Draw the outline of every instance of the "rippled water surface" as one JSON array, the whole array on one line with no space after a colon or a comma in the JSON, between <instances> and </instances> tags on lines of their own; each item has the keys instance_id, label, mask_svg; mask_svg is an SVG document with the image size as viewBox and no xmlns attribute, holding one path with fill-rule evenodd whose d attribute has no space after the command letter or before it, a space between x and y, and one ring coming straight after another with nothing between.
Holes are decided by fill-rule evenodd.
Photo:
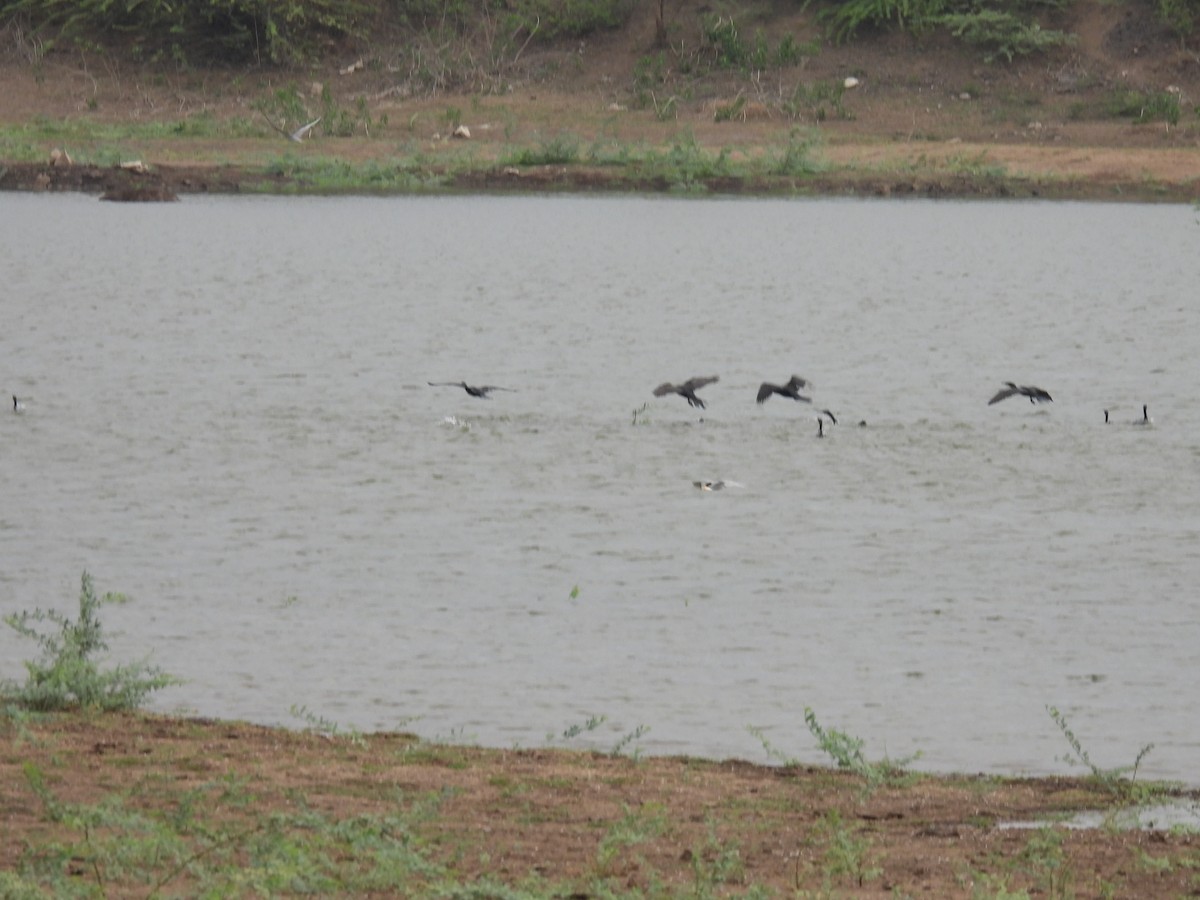
<instances>
[{"instance_id":1,"label":"rippled water surface","mask_svg":"<svg viewBox=\"0 0 1200 900\"><path fill-rule=\"evenodd\" d=\"M0 416L0 611L74 606L82 569L132 601L104 612L118 657L151 657L188 683L155 696L155 708L296 725L295 704L348 728L410 728L424 735L533 747L594 715L608 719L574 744L608 748L643 725L640 751L766 759L753 725L785 754L822 761L802 714L865 739L867 756L921 754L924 769L1011 772L1061 771L1068 746L1045 708L1059 707L1098 765L1127 765L1151 741L1143 772L1200 783L1200 694L1193 687L1200 650L1200 411L1195 386L1200 343L1200 223L1182 206L593 198L288 199L192 198L173 205L105 205L89 197L0 195L0 271L3 277L0 390L29 399L25 414ZM819 440L812 408L778 397L756 406L757 385L796 372L814 380L814 406L831 408L841 421ZM707 411L649 393L659 382L710 374ZM33 646L6 628L0 635L0 677L19 678ZM986 402L1007 379L1049 389L1054 403ZM478 401L442 379L514 388ZM728 479L740 485L708 494L691 486L695 479ZM1146 402L1156 425L1133 427Z\"/></svg>"}]
</instances>

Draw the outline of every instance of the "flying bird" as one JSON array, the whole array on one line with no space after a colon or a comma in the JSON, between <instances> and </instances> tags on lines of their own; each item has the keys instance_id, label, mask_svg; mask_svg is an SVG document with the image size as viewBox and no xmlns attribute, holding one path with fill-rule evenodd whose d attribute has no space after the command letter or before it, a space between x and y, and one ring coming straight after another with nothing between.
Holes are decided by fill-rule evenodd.
<instances>
[{"instance_id":1,"label":"flying bird","mask_svg":"<svg viewBox=\"0 0 1200 900\"><path fill-rule=\"evenodd\" d=\"M25 412L26 406L25 402L21 400L15 395L12 396L13 404L13 413L20 414Z\"/></svg>"},{"instance_id":2,"label":"flying bird","mask_svg":"<svg viewBox=\"0 0 1200 900\"><path fill-rule=\"evenodd\" d=\"M322 121L322 117L318 117L297 129L288 136L291 141L299 143L303 141L313 129Z\"/></svg>"},{"instance_id":3,"label":"flying bird","mask_svg":"<svg viewBox=\"0 0 1200 900\"><path fill-rule=\"evenodd\" d=\"M832 411L827 409L820 410L822 416L824 416L828 417L832 424L837 424L837 420ZM819 421L821 416L818 416Z\"/></svg>"},{"instance_id":4,"label":"flying bird","mask_svg":"<svg viewBox=\"0 0 1200 900\"><path fill-rule=\"evenodd\" d=\"M694 392L707 385L719 381L719 376L701 377L692 378L681 384L663 383L653 390L653 395L659 397L672 393L682 395L692 407L706 408L706 404Z\"/></svg>"},{"instance_id":5,"label":"flying bird","mask_svg":"<svg viewBox=\"0 0 1200 900\"><path fill-rule=\"evenodd\" d=\"M793 375L784 385L778 385L766 382L762 383L757 394L757 404L763 404L773 393L802 402L811 402L811 398L799 394L799 389L807 386L809 382L797 375Z\"/></svg>"},{"instance_id":6,"label":"flying bird","mask_svg":"<svg viewBox=\"0 0 1200 900\"><path fill-rule=\"evenodd\" d=\"M1029 398L1031 403L1052 402L1052 398L1048 392L1035 386L1019 386L1011 382L1005 382L1006 387L998 392L989 400L988 405L993 405L1013 395L1021 395Z\"/></svg>"},{"instance_id":7,"label":"flying bird","mask_svg":"<svg viewBox=\"0 0 1200 900\"><path fill-rule=\"evenodd\" d=\"M493 391L516 391L512 389L490 385L476 386L469 385L464 382L447 382L443 383L427 382L431 386L443 386L460 387L464 389L468 395L483 399L489 399L488 394Z\"/></svg>"},{"instance_id":8,"label":"flying bird","mask_svg":"<svg viewBox=\"0 0 1200 900\"><path fill-rule=\"evenodd\" d=\"M306 124L301 126L294 131L290 133L272 120L263 111L262 115L271 126L282 135L292 141L300 144L309 134L313 128L321 122L323 117L319 117Z\"/></svg>"},{"instance_id":9,"label":"flying bird","mask_svg":"<svg viewBox=\"0 0 1200 900\"><path fill-rule=\"evenodd\" d=\"M1136 426L1149 426L1153 425L1153 420L1148 415L1148 409L1147 405L1143 405L1142 409L1143 411L1143 416L1141 420L1136 420L1132 423Z\"/></svg>"},{"instance_id":10,"label":"flying bird","mask_svg":"<svg viewBox=\"0 0 1200 900\"><path fill-rule=\"evenodd\" d=\"M726 485L724 481L719 480L717 481L697 481L693 482L693 486L703 491L716 491L724 489Z\"/></svg>"}]
</instances>

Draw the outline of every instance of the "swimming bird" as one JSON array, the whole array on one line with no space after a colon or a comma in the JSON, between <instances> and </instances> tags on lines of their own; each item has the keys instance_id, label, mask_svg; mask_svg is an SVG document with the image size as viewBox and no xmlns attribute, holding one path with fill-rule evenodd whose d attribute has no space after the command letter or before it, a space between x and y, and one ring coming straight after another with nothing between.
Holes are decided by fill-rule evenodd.
<instances>
[{"instance_id":1,"label":"swimming bird","mask_svg":"<svg viewBox=\"0 0 1200 900\"><path fill-rule=\"evenodd\" d=\"M16 395L12 395L13 405L13 412L16 414L20 414L25 412L26 406L25 402L18 399Z\"/></svg>"},{"instance_id":2,"label":"swimming bird","mask_svg":"<svg viewBox=\"0 0 1200 900\"><path fill-rule=\"evenodd\" d=\"M464 389L468 395L483 399L489 399L488 394L493 391L516 391L513 389L489 385L479 386L473 386L469 385L464 382L447 382L443 383L427 382L431 386L445 386L460 387Z\"/></svg>"},{"instance_id":3,"label":"swimming bird","mask_svg":"<svg viewBox=\"0 0 1200 900\"><path fill-rule=\"evenodd\" d=\"M809 382L797 375L793 375L784 385L779 385L763 382L758 390L756 402L761 405L773 394L778 394L802 402L811 402L811 398L799 394L799 389L807 386Z\"/></svg>"},{"instance_id":4,"label":"swimming bird","mask_svg":"<svg viewBox=\"0 0 1200 900\"><path fill-rule=\"evenodd\" d=\"M706 408L705 402L698 397L695 392L706 385L719 381L718 375L709 377L695 377L681 384L663 383L653 390L653 396L660 397L670 393L675 393L683 396L691 407Z\"/></svg>"},{"instance_id":5,"label":"swimming bird","mask_svg":"<svg viewBox=\"0 0 1200 900\"><path fill-rule=\"evenodd\" d=\"M1052 401L1050 394L1043 389L1033 386L1019 386L1011 382L1004 382L1008 386L1001 390L989 400L988 405L992 405L1014 395L1020 395L1028 397L1031 403Z\"/></svg>"}]
</instances>

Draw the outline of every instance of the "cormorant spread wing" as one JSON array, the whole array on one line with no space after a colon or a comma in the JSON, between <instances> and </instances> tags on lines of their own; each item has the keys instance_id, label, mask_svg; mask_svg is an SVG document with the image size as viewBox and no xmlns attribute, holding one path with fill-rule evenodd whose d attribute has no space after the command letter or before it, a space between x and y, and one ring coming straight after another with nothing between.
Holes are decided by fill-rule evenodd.
<instances>
[{"instance_id":1,"label":"cormorant spread wing","mask_svg":"<svg viewBox=\"0 0 1200 900\"><path fill-rule=\"evenodd\" d=\"M707 385L718 381L720 376L711 376L709 377L695 377L681 384L663 383L653 390L653 396L660 397L673 392L684 397L692 407L706 408L704 401L697 397L695 392Z\"/></svg>"},{"instance_id":2,"label":"cormorant spread wing","mask_svg":"<svg viewBox=\"0 0 1200 900\"><path fill-rule=\"evenodd\" d=\"M989 400L988 405L992 405L1014 395L1021 395L1029 398L1031 403L1046 402L1052 402L1052 397L1047 391L1035 386L1020 386L1010 382L1005 382L1006 387L998 392Z\"/></svg>"},{"instance_id":3,"label":"cormorant spread wing","mask_svg":"<svg viewBox=\"0 0 1200 900\"><path fill-rule=\"evenodd\" d=\"M757 394L756 402L761 404L772 395L776 393L802 402L811 402L810 398L799 394L799 389L805 387L808 383L805 379L794 374L784 385L778 385L766 382L762 383Z\"/></svg>"},{"instance_id":4,"label":"cormorant spread wing","mask_svg":"<svg viewBox=\"0 0 1200 900\"><path fill-rule=\"evenodd\" d=\"M515 389L489 385L475 386L469 385L464 382L427 382L431 386L443 386L460 387L464 389L468 395L484 399L489 399L488 394L493 391L506 391L515 392Z\"/></svg>"}]
</instances>

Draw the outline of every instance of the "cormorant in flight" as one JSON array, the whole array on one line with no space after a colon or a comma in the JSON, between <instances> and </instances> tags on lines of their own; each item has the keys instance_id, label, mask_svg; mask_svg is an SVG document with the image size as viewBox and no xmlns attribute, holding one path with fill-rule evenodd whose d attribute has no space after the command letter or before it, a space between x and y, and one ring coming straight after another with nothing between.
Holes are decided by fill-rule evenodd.
<instances>
[{"instance_id":1,"label":"cormorant in flight","mask_svg":"<svg viewBox=\"0 0 1200 900\"><path fill-rule=\"evenodd\" d=\"M989 400L988 405L992 405L1014 395L1019 395L1028 397L1031 403L1052 402L1052 398L1048 392L1035 386L1019 386L1011 382L1004 382L1008 386L1001 390Z\"/></svg>"},{"instance_id":2,"label":"cormorant in flight","mask_svg":"<svg viewBox=\"0 0 1200 900\"><path fill-rule=\"evenodd\" d=\"M799 389L809 385L805 379L794 374L784 385L778 385L766 382L762 383L757 394L757 403L762 404L773 394L778 394L802 402L811 402L811 398L799 394Z\"/></svg>"},{"instance_id":3,"label":"cormorant in flight","mask_svg":"<svg viewBox=\"0 0 1200 900\"><path fill-rule=\"evenodd\" d=\"M716 376L709 377L695 377L681 384L663 383L653 390L653 396L660 397L670 393L675 393L683 396L692 407L706 408L706 404L697 396L695 392L706 385L717 382L720 378Z\"/></svg>"},{"instance_id":4,"label":"cormorant in flight","mask_svg":"<svg viewBox=\"0 0 1200 900\"><path fill-rule=\"evenodd\" d=\"M486 385L482 386L473 386L469 385L464 382L451 382L441 383L429 382L429 386L445 386L460 387L464 389L468 395L483 399L489 399L488 394L492 391L514 391L515 389Z\"/></svg>"}]
</instances>

